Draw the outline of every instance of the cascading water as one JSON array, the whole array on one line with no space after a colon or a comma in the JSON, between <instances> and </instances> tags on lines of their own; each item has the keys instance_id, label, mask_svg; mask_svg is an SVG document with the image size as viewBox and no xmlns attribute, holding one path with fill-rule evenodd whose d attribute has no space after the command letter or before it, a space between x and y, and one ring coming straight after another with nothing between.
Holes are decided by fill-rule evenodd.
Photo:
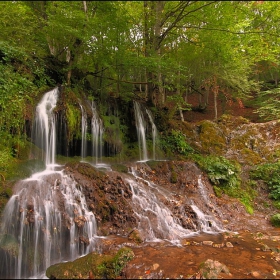
<instances>
[{"instance_id":1,"label":"cascading water","mask_svg":"<svg viewBox=\"0 0 280 280\"><path fill-rule=\"evenodd\" d=\"M53 113L58 96L58 89L54 89L44 95L36 110L36 137L40 138L35 140L45 152L45 162L47 167L45 171L33 174L30 178L17 182L14 189L14 194L8 202L4 210L0 234L0 278L41 278L47 267L55 263L74 259L95 249L96 245L96 222L94 214L88 208L81 188L68 176L61 171L53 170L53 166L60 167L55 162L55 123Z\"/></svg>"},{"instance_id":2,"label":"cascading water","mask_svg":"<svg viewBox=\"0 0 280 280\"><path fill-rule=\"evenodd\" d=\"M164 239L176 244L180 244L180 239L204 232L209 233L223 232L223 228L219 224L215 217L210 214L206 214L196 206L194 202L190 199L186 198L185 204L175 200L171 192L164 188L138 176L135 169L131 167L131 172L136 180L129 178L126 179L130 186L132 191L133 210L138 219L138 229L145 241L156 241ZM177 205L177 207L180 211L181 220L187 220L190 225L190 229L183 227L182 223L171 211L166 205L171 203L171 201ZM184 209L186 205L190 205L191 212L196 216L196 223L192 222L192 221ZM199 176L198 182L204 195L205 193L204 187L200 177Z\"/></svg>"},{"instance_id":3,"label":"cascading water","mask_svg":"<svg viewBox=\"0 0 280 280\"><path fill-rule=\"evenodd\" d=\"M144 119L143 114L141 110L140 105L137 101L134 101L134 109L135 115L136 125L138 140L139 149L140 157L140 161L144 161L148 160L148 157L146 143L146 124Z\"/></svg>"},{"instance_id":4,"label":"cascading water","mask_svg":"<svg viewBox=\"0 0 280 280\"><path fill-rule=\"evenodd\" d=\"M136 125L138 140L140 159L140 161L147 161L148 159L148 155L146 139L147 125L140 105L137 101L133 101L134 103L134 108ZM152 114L147 108L145 111L148 116L148 118L150 122L152 130L153 150L153 160L156 160L156 145L158 142L158 134L156 126L154 122Z\"/></svg>"},{"instance_id":5,"label":"cascading water","mask_svg":"<svg viewBox=\"0 0 280 280\"><path fill-rule=\"evenodd\" d=\"M150 111L151 110L146 109L146 111L148 115L150 122L152 126L152 130L153 146L153 160L156 160L156 145L158 142L158 133L157 128L154 122L152 114Z\"/></svg>"},{"instance_id":6,"label":"cascading water","mask_svg":"<svg viewBox=\"0 0 280 280\"><path fill-rule=\"evenodd\" d=\"M94 102L93 101L91 106L92 110L92 118L91 122L92 136L92 156L96 158L95 162L97 165L98 161L98 158L102 158L102 145L103 129L103 125L101 120L98 115L96 106Z\"/></svg>"}]
</instances>

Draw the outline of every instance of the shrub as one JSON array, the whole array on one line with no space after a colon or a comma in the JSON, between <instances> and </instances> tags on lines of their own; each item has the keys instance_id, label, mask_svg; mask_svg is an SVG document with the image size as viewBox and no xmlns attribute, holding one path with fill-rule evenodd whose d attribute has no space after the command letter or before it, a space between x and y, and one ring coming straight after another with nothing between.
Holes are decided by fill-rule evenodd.
<instances>
[{"instance_id":1,"label":"shrub","mask_svg":"<svg viewBox=\"0 0 280 280\"><path fill-rule=\"evenodd\" d=\"M241 170L240 166L236 163L235 162L231 162L225 158L221 156L218 157L214 156L208 156L206 157L198 156L197 155L196 160L198 164L202 169L206 171L211 182L216 185L223 187L235 188L240 186L240 175L239 175Z\"/></svg>"},{"instance_id":2,"label":"shrub","mask_svg":"<svg viewBox=\"0 0 280 280\"><path fill-rule=\"evenodd\" d=\"M161 140L161 144L162 148L166 151L169 151L173 153L177 153L185 156L189 154L194 152L194 149L187 143L186 138L186 137L181 131L172 129L170 134L164 137L163 136Z\"/></svg>"},{"instance_id":3,"label":"shrub","mask_svg":"<svg viewBox=\"0 0 280 280\"><path fill-rule=\"evenodd\" d=\"M280 214L278 214L280 213L276 214L272 216L271 216L270 220L273 226L278 227L280 227Z\"/></svg>"},{"instance_id":4,"label":"shrub","mask_svg":"<svg viewBox=\"0 0 280 280\"><path fill-rule=\"evenodd\" d=\"M252 179L263 180L267 185L270 192L269 197L275 200L280 200L280 163L279 161L275 163L266 163L258 166L250 172L250 176Z\"/></svg>"}]
</instances>

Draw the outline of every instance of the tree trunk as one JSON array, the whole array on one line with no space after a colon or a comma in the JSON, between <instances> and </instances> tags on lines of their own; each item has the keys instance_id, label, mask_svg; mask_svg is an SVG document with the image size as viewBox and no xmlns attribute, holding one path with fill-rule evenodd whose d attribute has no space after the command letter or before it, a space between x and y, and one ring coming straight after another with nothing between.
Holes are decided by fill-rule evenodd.
<instances>
[{"instance_id":1,"label":"tree trunk","mask_svg":"<svg viewBox=\"0 0 280 280\"><path fill-rule=\"evenodd\" d=\"M144 53L145 57L150 57L155 55L160 56L160 47L161 25L161 16L164 6L164 1L144 1ZM156 106L157 100L156 93L154 89L154 84L156 80L156 82L161 95L163 91L161 87L162 83L162 77L159 69L157 76L149 70L147 70L147 90L146 95L147 93L148 101L154 106Z\"/></svg>"},{"instance_id":2,"label":"tree trunk","mask_svg":"<svg viewBox=\"0 0 280 280\"><path fill-rule=\"evenodd\" d=\"M184 117L183 113L181 109L179 109L180 117L182 122L184 122Z\"/></svg>"},{"instance_id":3,"label":"tree trunk","mask_svg":"<svg viewBox=\"0 0 280 280\"><path fill-rule=\"evenodd\" d=\"M155 23L154 28L154 33L153 44L154 50L155 50L158 57L161 57L161 48L159 43L159 39L161 35L161 17L164 7L164 1L156 1L155 5L156 15ZM157 75L158 75L157 79L158 87L158 93L159 97L157 98L160 105L162 105L163 95L163 83L162 78L161 67L159 64L159 69Z\"/></svg>"},{"instance_id":4,"label":"tree trunk","mask_svg":"<svg viewBox=\"0 0 280 280\"><path fill-rule=\"evenodd\" d=\"M218 116L217 111L217 92L215 91L213 92L214 98L214 110L215 114L214 118L216 121Z\"/></svg>"}]
</instances>

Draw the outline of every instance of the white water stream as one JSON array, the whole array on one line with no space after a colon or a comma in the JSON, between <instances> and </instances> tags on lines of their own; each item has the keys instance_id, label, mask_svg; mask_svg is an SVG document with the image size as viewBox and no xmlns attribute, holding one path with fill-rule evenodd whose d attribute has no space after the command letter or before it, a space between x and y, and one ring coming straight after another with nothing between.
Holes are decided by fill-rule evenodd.
<instances>
[{"instance_id":1,"label":"white water stream","mask_svg":"<svg viewBox=\"0 0 280 280\"><path fill-rule=\"evenodd\" d=\"M157 128L154 122L152 114L150 111L151 110L146 109L146 111L148 115L152 128L153 147L153 160L156 160L156 149L158 142L158 133Z\"/></svg>"},{"instance_id":2,"label":"white water stream","mask_svg":"<svg viewBox=\"0 0 280 280\"><path fill-rule=\"evenodd\" d=\"M131 167L131 174L135 177L126 179L130 186L133 194L132 198L133 204L133 209L135 214L138 218L138 230L145 241L158 241L163 239L171 242L171 243L179 245L182 238L202 233L213 233L222 232L223 228L218 222L215 217L210 214L203 213L195 204L192 200L185 199L184 203L174 200L174 196L171 192L164 188L138 176L135 169ZM171 202L171 201L183 207L185 204L189 205L195 213L197 224L192 223L193 229L191 230L183 227L179 219L174 216L170 209L166 206L166 202ZM201 196L206 196L205 188L199 176L198 181ZM181 215L185 215L185 218L191 220L187 213L182 210Z\"/></svg>"},{"instance_id":3,"label":"white water stream","mask_svg":"<svg viewBox=\"0 0 280 280\"><path fill-rule=\"evenodd\" d=\"M147 134L147 124L144 117L143 110L141 109L141 105L136 101L134 101L134 111L135 115L136 127L137 132L139 149L140 161L146 161L150 158L148 156L147 145ZM158 134L156 126L154 122L152 114L147 108L145 111L148 116L149 121L152 129L153 151L153 155L152 159L156 161L156 146L158 143Z\"/></svg>"},{"instance_id":4,"label":"white water stream","mask_svg":"<svg viewBox=\"0 0 280 280\"><path fill-rule=\"evenodd\" d=\"M1 251L0 256L0 278L37 278L52 264L59 262L71 260L95 250L97 225L94 214L88 208L81 187L78 187L75 181L63 173L61 166L55 164L55 148L56 142L54 109L58 98L58 88L45 94L36 109L35 130L35 142L43 151L46 167L44 171L33 174L30 178L17 182L14 195L10 199L5 208L1 225L0 238Z\"/></svg>"},{"instance_id":5,"label":"white water stream","mask_svg":"<svg viewBox=\"0 0 280 280\"><path fill-rule=\"evenodd\" d=\"M93 114L91 122L92 136L92 156L96 158L95 163L96 164L98 164L98 159L100 158L101 160L102 156L102 145L103 129L103 125L101 119L99 118L96 106L94 102L93 101L91 107L92 111L92 115Z\"/></svg>"}]
</instances>

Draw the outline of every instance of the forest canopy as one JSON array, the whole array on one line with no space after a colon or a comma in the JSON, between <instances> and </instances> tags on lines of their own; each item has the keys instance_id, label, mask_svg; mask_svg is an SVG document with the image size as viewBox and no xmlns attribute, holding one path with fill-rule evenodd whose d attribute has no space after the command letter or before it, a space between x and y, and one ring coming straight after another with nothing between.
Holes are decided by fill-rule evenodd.
<instances>
[{"instance_id":1,"label":"forest canopy","mask_svg":"<svg viewBox=\"0 0 280 280\"><path fill-rule=\"evenodd\" d=\"M11 154L9 148L19 144L26 135L25 124L31 118L29 109L38 101L38 94L57 85L84 89L91 98L102 99L109 95L127 100L135 98L141 99L149 106L163 108L166 102L172 100L177 111L188 110L188 96L193 93L203 97L200 104L202 109L207 107L209 98L216 99L219 94L229 99L234 98L242 103L254 96L258 103L260 112L266 119L277 119L279 115L279 88L279 35L280 21L279 2L275 1L5 1L0 3L0 27L1 31L0 44L0 77L1 147L2 155L0 160L5 161L8 156L16 154L16 147Z\"/></svg>"}]
</instances>

